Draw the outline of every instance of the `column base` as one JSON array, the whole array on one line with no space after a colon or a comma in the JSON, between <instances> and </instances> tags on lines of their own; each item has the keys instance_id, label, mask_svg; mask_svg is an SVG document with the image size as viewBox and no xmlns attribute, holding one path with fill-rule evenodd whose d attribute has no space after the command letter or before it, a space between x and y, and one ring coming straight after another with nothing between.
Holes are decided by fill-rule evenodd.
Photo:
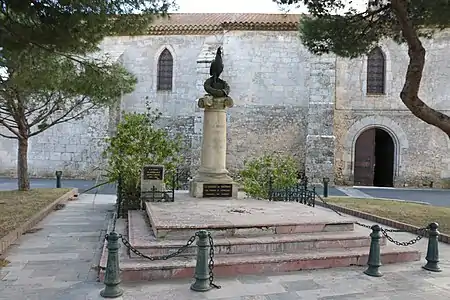
<instances>
[{"instance_id":1,"label":"column base","mask_svg":"<svg viewBox=\"0 0 450 300\"><path fill-rule=\"evenodd\" d=\"M195 178L190 182L189 193L191 197L200 198L213 198L228 199L233 198L237 199L238 195L238 184L233 181L231 177L227 176L228 178L217 179Z\"/></svg>"}]
</instances>

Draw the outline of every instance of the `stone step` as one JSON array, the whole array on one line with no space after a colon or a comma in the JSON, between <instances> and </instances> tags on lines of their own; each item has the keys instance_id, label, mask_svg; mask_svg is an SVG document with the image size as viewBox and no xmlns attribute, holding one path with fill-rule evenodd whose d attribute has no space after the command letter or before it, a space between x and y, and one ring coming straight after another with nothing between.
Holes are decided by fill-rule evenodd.
<instances>
[{"instance_id":1,"label":"stone step","mask_svg":"<svg viewBox=\"0 0 450 300\"><path fill-rule=\"evenodd\" d=\"M338 249L364 247L370 247L370 238L367 234L360 232L323 232L325 233L295 234L283 234L267 236L251 237L244 237L214 238L215 253L219 255L223 254L278 253L294 253L299 251L312 250L331 248ZM156 239L152 240L134 239L130 241L131 245L144 254L150 256L155 256L166 255L174 252L186 244L186 240L172 240ZM182 254L187 255L195 255L197 251L195 242ZM386 244L386 240L383 236L381 242L382 246ZM139 257L131 252L130 257Z\"/></svg>"},{"instance_id":2,"label":"stone step","mask_svg":"<svg viewBox=\"0 0 450 300\"><path fill-rule=\"evenodd\" d=\"M310 233L317 232L331 232L354 231L354 221L348 218L336 217L324 219L325 218L306 218L295 221L283 221L283 219L272 221L265 221L263 217L256 222L245 222L245 217L243 216L243 221L239 222L230 222L217 220L214 222L201 222L200 220L190 223L184 221L185 224L178 224L176 221L158 222L159 220L151 210L150 204L146 203L147 212L152 231L157 238L172 239L186 239L193 235L200 230L209 230L215 237L250 236L255 236L281 234ZM133 212L128 215L132 217L144 218L142 212ZM189 215L186 215L186 219L189 220ZM301 205L296 208L303 208Z\"/></svg>"},{"instance_id":3,"label":"stone step","mask_svg":"<svg viewBox=\"0 0 450 300\"><path fill-rule=\"evenodd\" d=\"M362 266L366 266L369 252L368 246L363 248L309 250L298 253L285 253L250 255L217 255L214 260L214 274L216 277L257 274L269 274L293 271L331 268L335 267ZM126 282L135 281L148 281L162 279L187 278L193 278L196 260L194 256L175 257L165 261L151 261L143 259L123 259L120 263L122 281ZM382 263L385 264L416 261L421 259L418 251L409 249L404 247L396 247L389 244L381 248L381 255ZM106 264L106 257L102 257L99 275L100 280L103 280Z\"/></svg>"}]
</instances>

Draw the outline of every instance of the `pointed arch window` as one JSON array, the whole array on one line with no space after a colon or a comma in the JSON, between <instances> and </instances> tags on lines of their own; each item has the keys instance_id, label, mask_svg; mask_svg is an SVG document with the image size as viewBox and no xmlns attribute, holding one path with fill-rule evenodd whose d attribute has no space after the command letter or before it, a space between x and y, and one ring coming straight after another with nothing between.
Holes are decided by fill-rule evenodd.
<instances>
[{"instance_id":1,"label":"pointed arch window","mask_svg":"<svg viewBox=\"0 0 450 300\"><path fill-rule=\"evenodd\" d=\"M173 57L170 51L166 47L162 52L159 57L158 61L157 72L157 91L171 91L173 82Z\"/></svg>"},{"instance_id":2,"label":"pointed arch window","mask_svg":"<svg viewBox=\"0 0 450 300\"><path fill-rule=\"evenodd\" d=\"M384 54L380 48L376 47L368 54L367 63L367 94L385 94L385 59Z\"/></svg>"}]
</instances>

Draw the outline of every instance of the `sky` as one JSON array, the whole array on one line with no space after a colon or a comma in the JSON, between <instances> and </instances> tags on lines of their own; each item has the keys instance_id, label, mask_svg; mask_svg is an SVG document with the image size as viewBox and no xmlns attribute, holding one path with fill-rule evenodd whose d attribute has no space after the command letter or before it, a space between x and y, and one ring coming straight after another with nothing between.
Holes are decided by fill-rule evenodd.
<instances>
[{"instance_id":1,"label":"sky","mask_svg":"<svg viewBox=\"0 0 450 300\"><path fill-rule=\"evenodd\" d=\"M180 9L176 12L183 13L281 13L279 6L271 0L175 0ZM293 6L290 13L305 13L308 11L304 8L296 9ZM352 0L360 7L365 7L367 0Z\"/></svg>"}]
</instances>

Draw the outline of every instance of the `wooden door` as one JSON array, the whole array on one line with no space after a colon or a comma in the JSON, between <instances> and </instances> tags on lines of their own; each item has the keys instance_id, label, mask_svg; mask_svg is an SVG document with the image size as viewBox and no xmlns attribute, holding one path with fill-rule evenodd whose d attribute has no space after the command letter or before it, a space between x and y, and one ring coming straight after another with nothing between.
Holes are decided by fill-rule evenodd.
<instances>
[{"instance_id":1,"label":"wooden door","mask_svg":"<svg viewBox=\"0 0 450 300\"><path fill-rule=\"evenodd\" d=\"M372 186L374 178L375 156L375 134L376 130L373 128L365 131L358 137L355 145L354 176L354 185L367 186Z\"/></svg>"}]
</instances>

